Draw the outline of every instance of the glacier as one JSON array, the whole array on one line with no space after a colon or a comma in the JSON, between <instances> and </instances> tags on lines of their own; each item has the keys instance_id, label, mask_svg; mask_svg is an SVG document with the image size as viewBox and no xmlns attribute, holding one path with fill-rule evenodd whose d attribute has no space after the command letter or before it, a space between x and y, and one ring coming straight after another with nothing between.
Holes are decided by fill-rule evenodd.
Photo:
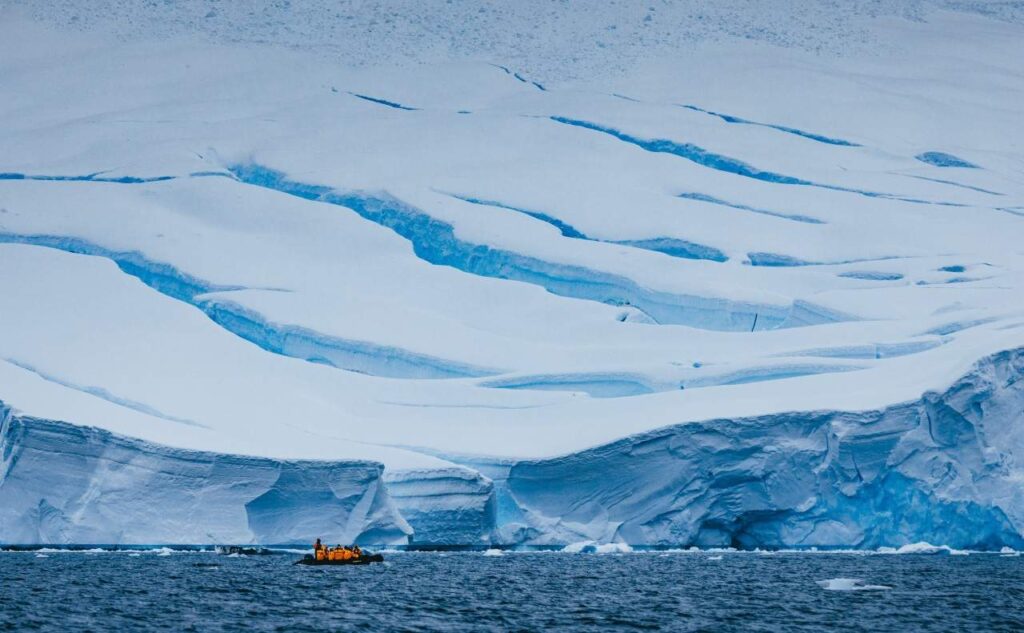
<instances>
[{"instance_id":1,"label":"glacier","mask_svg":"<svg viewBox=\"0 0 1024 633\"><path fill-rule=\"evenodd\" d=\"M1024 546L1024 491L1020 484L1020 462L1024 441L1019 417L1024 399L1024 347L987 358L943 393L927 392L921 400L872 411L852 412L826 411L791 413L756 418L706 421L667 428L561 458L517 463L508 471L505 487L532 531L527 543L547 545L592 541L675 547L765 549L845 546L866 549L926 542L947 544L955 548L993 551Z\"/></svg>"},{"instance_id":2,"label":"glacier","mask_svg":"<svg viewBox=\"0 0 1024 633\"><path fill-rule=\"evenodd\" d=\"M473 0L431 6L395 0L355 8L322 0L253 12L200 0L155 5L61 0L55 8L21 0L0 2L0 383L0 544L54 543L300 545L315 539L417 549L844 548L897 548L923 542L956 549L1024 549L1024 249L1024 128L1024 16L1010 4L945 1L827 3L799 0L788 13L744 3L667 0L654 9L600 1L582 7L527 0L503 7Z\"/></svg>"},{"instance_id":3,"label":"glacier","mask_svg":"<svg viewBox=\"0 0 1024 633\"><path fill-rule=\"evenodd\" d=\"M17 415L0 401L0 530L5 542L26 543L160 544L245 543L306 545L319 534L330 541L405 544L412 530L389 497L382 479L383 465L373 462L292 462L172 449L119 436L101 430Z\"/></svg>"}]
</instances>

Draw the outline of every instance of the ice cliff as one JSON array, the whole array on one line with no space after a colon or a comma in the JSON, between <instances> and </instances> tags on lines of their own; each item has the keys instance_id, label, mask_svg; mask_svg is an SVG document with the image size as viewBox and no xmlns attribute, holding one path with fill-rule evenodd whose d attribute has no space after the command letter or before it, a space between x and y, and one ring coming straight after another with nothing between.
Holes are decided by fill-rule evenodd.
<instances>
[{"instance_id":1,"label":"ice cliff","mask_svg":"<svg viewBox=\"0 0 1024 633\"><path fill-rule=\"evenodd\" d=\"M1024 489L1020 486L1024 445L1024 347L986 358L943 393L928 392L918 401L862 412L820 411L688 423L662 429L559 458L505 463L453 457L467 466L394 472L382 477L383 465L365 462L292 462L172 449L88 428L16 415L0 402L0 532L7 543L220 543L304 544L319 535L331 541L411 545L418 547L560 546L583 541L628 543L632 545L761 548L828 547L875 548L921 542L984 550L1024 547Z\"/></svg>"},{"instance_id":2,"label":"ice cliff","mask_svg":"<svg viewBox=\"0 0 1024 633\"><path fill-rule=\"evenodd\" d=\"M273 460L172 449L115 435L101 430L16 415L0 401L0 533L4 542L23 543L165 544L244 543L307 545L319 536L330 542L405 544L412 531L392 502L382 481L382 465L370 462L310 462Z\"/></svg>"},{"instance_id":3,"label":"ice cliff","mask_svg":"<svg viewBox=\"0 0 1024 633\"><path fill-rule=\"evenodd\" d=\"M444 469L410 470L386 473L384 478L389 494L398 510L414 530L410 545L423 548L458 546L481 547L494 543L494 531L496 527L495 501L492 481L470 468L453 467Z\"/></svg>"},{"instance_id":4,"label":"ice cliff","mask_svg":"<svg viewBox=\"0 0 1024 633\"><path fill-rule=\"evenodd\" d=\"M919 401L866 412L821 411L686 424L664 429L558 459L518 463L511 468L506 486L536 534L527 541L538 544L564 544L587 540L665 546L764 548L835 546L871 549L925 541L986 550L1024 546L1024 379L1024 348L988 357L944 393L928 393Z\"/></svg>"}]
</instances>

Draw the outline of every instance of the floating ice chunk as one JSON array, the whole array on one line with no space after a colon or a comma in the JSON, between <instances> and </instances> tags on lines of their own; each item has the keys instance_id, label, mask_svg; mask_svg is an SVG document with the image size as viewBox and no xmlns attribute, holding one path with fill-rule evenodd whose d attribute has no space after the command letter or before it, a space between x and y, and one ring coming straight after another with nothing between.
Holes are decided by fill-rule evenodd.
<instances>
[{"instance_id":1,"label":"floating ice chunk","mask_svg":"<svg viewBox=\"0 0 1024 633\"><path fill-rule=\"evenodd\" d=\"M485 551L483 555L490 557L499 557L504 555L503 550L494 548L492 548Z\"/></svg>"},{"instance_id":2,"label":"floating ice chunk","mask_svg":"<svg viewBox=\"0 0 1024 633\"><path fill-rule=\"evenodd\" d=\"M35 558L46 558L50 557L46 554L42 554L40 553L35 555Z\"/></svg>"},{"instance_id":3,"label":"floating ice chunk","mask_svg":"<svg viewBox=\"0 0 1024 633\"><path fill-rule=\"evenodd\" d=\"M633 551L632 547L626 543L611 543L599 544L593 541L583 541L568 544L561 551L568 553L596 553L600 554L619 553L629 553Z\"/></svg>"},{"instance_id":4,"label":"floating ice chunk","mask_svg":"<svg viewBox=\"0 0 1024 633\"><path fill-rule=\"evenodd\" d=\"M863 580L854 578L834 578L826 580L817 581L817 584L825 590L832 591L843 591L888 590L892 588L884 585L872 585L864 584Z\"/></svg>"},{"instance_id":5,"label":"floating ice chunk","mask_svg":"<svg viewBox=\"0 0 1024 633\"><path fill-rule=\"evenodd\" d=\"M711 556L706 559L709 561L718 561L723 559L723 555L717 555L715 556Z\"/></svg>"},{"instance_id":6,"label":"floating ice chunk","mask_svg":"<svg viewBox=\"0 0 1024 633\"><path fill-rule=\"evenodd\" d=\"M956 551L946 545L938 546L925 542L916 543L903 545L898 548L886 547L880 547L877 553L886 554L949 554Z\"/></svg>"}]
</instances>

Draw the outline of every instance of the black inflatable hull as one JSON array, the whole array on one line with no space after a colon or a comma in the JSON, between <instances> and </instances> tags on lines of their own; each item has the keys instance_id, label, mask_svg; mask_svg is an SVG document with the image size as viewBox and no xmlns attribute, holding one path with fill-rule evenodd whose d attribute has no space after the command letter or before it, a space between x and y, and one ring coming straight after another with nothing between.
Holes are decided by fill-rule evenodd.
<instances>
[{"instance_id":1,"label":"black inflatable hull","mask_svg":"<svg viewBox=\"0 0 1024 633\"><path fill-rule=\"evenodd\" d=\"M266 548L258 547L228 546L218 546L214 548L216 553L222 555L243 555L247 556L264 555L274 555L275 552Z\"/></svg>"},{"instance_id":2,"label":"black inflatable hull","mask_svg":"<svg viewBox=\"0 0 1024 633\"><path fill-rule=\"evenodd\" d=\"M317 560L311 555L306 555L303 559L296 561L295 565L324 566L363 565L372 563L383 562L384 558L381 554L374 554L370 555L365 555L358 558L345 560Z\"/></svg>"}]
</instances>

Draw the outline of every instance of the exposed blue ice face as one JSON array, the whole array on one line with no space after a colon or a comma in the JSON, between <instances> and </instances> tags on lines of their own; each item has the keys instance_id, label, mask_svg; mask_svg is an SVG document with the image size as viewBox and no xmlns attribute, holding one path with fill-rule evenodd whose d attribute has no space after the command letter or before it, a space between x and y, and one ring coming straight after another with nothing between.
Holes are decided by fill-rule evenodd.
<instances>
[{"instance_id":1,"label":"exposed blue ice face","mask_svg":"<svg viewBox=\"0 0 1024 633\"><path fill-rule=\"evenodd\" d=\"M887 193L816 182L805 179L758 168L736 158L710 151L698 145L666 139L652 139L642 138L612 127L588 121L559 116L550 116L551 120L561 124L577 127L609 135L623 142L639 147L647 152L671 154L711 169L774 184L812 187L855 194L871 198L889 199L918 204L934 204L944 206L963 206L962 204L942 201L933 201Z\"/></svg>"},{"instance_id":2,"label":"exposed blue ice face","mask_svg":"<svg viewBox=\"0 0 1024 633\"><path fill-rule=\"evenodd\" d=\"M950 154L934 151L918 154L915 158L921 161L934 166L941 167L978 168L978 166L974 164Z\"/></svg>"},{"instance_id":3,"label":"exposed blue ice face","mask_svg":"<svg viewBox=\"0 0 1024 633\"><path fill-rule=\"evenodd\" d=\"M390 498L412 528L411 546L424 548L458 546L483 547L495 541L496 515L494 488L491 480L472 469L453 467L433 470L409 470L385 473L385 480Z\"/></svg>"},{"instance_id":4,"label":"exposed blue ice face","mask_svg":"<svg viewBox=\"0 0 1024 633\"><path fill-rule=\"evenodd\" d=\"M748 254L748 260L751 266L776 267L790 267L814 265L816 262L810 262L788 255L769 253L752 252Z\"/></svg>"},{"instance_id":5,"label":"exposed blue ice face","mask_svg":"<svg viewBox=\"0 0 1024 633\"><path fill-rule=\"evenodd\" d=\"M410 241L417 256L430 263L448 266L476 275L520 281L538 285L557 295L637 308L658 324L683 324L706 329L733 330L769 329L786 323L791 311L768 305L743 305L724 300L652 291L625 277L580 267L556 263L482 244L469 243L456 237L453 226L385 193L335 190L329 187L290 180L283 172L255 164L231 166L231 170L241 182L268 188L309 200L314 200L346 208L366 219L386 227ZM692 255L697 245L669 239L664 241L642 241L640 247L669 250L677 256L684 251ZM719 257L713 250L696 253L710 257Z\"/></svg>"},{"instance_id":6,"label":"exposed blue ice face","mask_svg":"<svg viewBox=\"0 0 1024 633\"><path fill-rule=\"evenodd\" d=\"M11 543L195 544L200 543L247 543L308 545L317 537L334 542L405 544L412 531L391 500L381 480L383 466L370 462L293 462L174 449L64 423L17 416L0 401L0 541Z\"/></svg>"},{"instance_id":7,"label":"exposed blue ice face","mask_svg":"<svg viewBox=\"0 0 1024 633\"><path fill-rule=\"evenodd\" d=\"M410 542L413 546L560 545L582 541L631 543L635 545L764 548L900 546L923 541L964 549L1024 548L1024 511L1011 468L1017 446L1004 440L1024 397L1024 349L988 357L942 394L926 394L920 401L859 413L823 411L682 424L558 458L527 461L447 457L466 466L402 471L381 477L381 466L363 462L286 462L175 450L58 422L19 417L0 403L0 533L7 542L199 543L208 542L306 543L316 537L376 544ZM126 469L145 469L146 477L125 477ZM115 472L104 466L111 458L126 465ZM161 513L147 510L159 499ZM83 489L92 491L83 506Z\"/></svg>"},{"instance_id":8,"label":"exposed blue ice face","mask_svg":"<svg viewBox=\"0 0 1024 633\"><path fill-rule=\"evenodd\" d=\"M859 147L859 144L848 141L842 139L834 138L786 126L756 122L738 117L711 111L703 109L693 105L683 105L682 107L717 117L728 123L750 125L764 127L809 139L821 143L831 145L853 147Z\"/></svg>"},{"instance_id":9,"label":"exposed blue ice face","mask_svg":"<svg viewBox=\"0 0 1024 633\"><path fill-rule=\"evenodd\" d=\"M571 225L546 213L521 208L494 201L462 196L453 196L459 199L472 204L497 207L524 214L557 228L564 237L575 239L624 245L636 248L658 252L675 257L722 262L727 261L728 257L721 251L713 247L676 238L662 237L628 240L605 240L589 237Z\"/></svg>"},{"instance_id":10,"label":"exposed blue ice face","mask_svg":"<svg viewBox=\"0 0 1024 633\"><path fill-rule=\"evenodd\" d=\"M419 109L388 100L356 93L350 92L351 95L360 99L370 102L386 106L395 109L409 111L415 111Z\"/></svg>"},{"instance_id":11,"label":"exposed blue ice face","mask_svg":"<svg viewBox=\"0 0 1024 633\"><path fill-rule=\"evenodd\" d=\"M0 180L30 180L76 182L92 182L126 184L141 184L173 180L176 176L134 177L136 176L104 177L99 173L80 175L38 175L13 172L0 173Z\"/></svg>"},{"instance_id":12,"label":"exposed blue ice face","mask_svg":"<svg viewBox=\"0 0 1024 633\"><path fill-rule=\"evenodd\" d=\"M673 546L728 547L859 547L899 546L920 541L987 550L1024 547L1024 509L1014 477L1004 464L1015 449L999 439L1019 422L1019 407L1024 398L1024 349L983 360L973 371L942 394L927 394L920 402L861 413L829 412L790 413L743 420L721 420L684 424L560 458L516 463L501 482L531 529L528 543L547 544L593 541ZM997 460L991 454L995 445L1003 447Z\"/></svg>"},{"instance_id":13,"label":"exposed blue ice face","mask_svg":"<svg viewBox=\"0 0 1024 633\"><path fill-rule=\"evenodd\" d=\"M166 263L153 261L136 251L113 251L82 239L47 235L24 235L0 233L0 243L17 243L48 247L67 252L102 257L113 261L122 271L161 293L199 308L212 320L230 332L270 352L371 375L407 378L454 378L487 376L498 372L493 370L365 341L352 340L324 334L302 326L273 323L260 314L223 297L209 295L244 290L242 286L215 284L185 273Z\"/></svg>"},{"instance_id":14,"label":"exposed blue ice face","mask_svg":"<svg viewBox=\"0 0 1024 633\"><path fill-rule=\"evenodd\" d=\"M679 198L695 200L746 211L759 214L766 215L809 224L824 224L824 221L808 216L796 214L792 214L762 209L737 203L728 202L718 198L709 195L698 193L683 193L678 195Z\"/></svg>"},{"instance_id":15,"label":"exposed blue ice face","mask_svg":"<svg viewBox=\"0 0 1024 633\"><path fill-rule=\"evenodd\" d=\"M671 154L709 168L763 181L778 184L816 186L813 182L794 177L758 169L740 160L712 152L694 144L677 142L665 139L643 139L614 128L587 121L552 115L551 120L563 124L582 128L610 135L622 141L639 147L650 152Z\"/></svg>"},{"instance_id":16,"label":"exposed blue ice face","mask_svg":"<svg viewBox=\"0 0 1024 633\"><path fill-rule=\"evenodd\" d=\"M903 275L899 273L884 272L878 271L850 271L843 272L838 275L840 277L872 281L897 281L903 279Z\"/></svg>"}]
</instances>

